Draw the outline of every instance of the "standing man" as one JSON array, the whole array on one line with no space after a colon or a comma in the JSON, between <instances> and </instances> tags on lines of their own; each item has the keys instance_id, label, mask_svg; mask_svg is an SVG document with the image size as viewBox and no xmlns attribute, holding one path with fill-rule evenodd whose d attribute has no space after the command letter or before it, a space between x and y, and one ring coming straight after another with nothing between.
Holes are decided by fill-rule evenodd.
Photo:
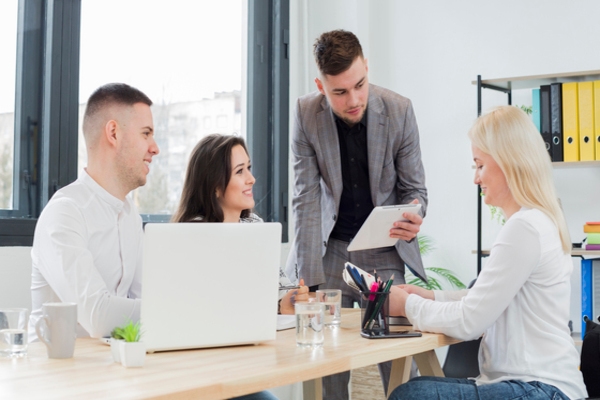
<instances>
[{"instance_id":1,"label":"standing man","mask_svg":"<svg viewBox=\"0 0 600 400\"><path fill-rule=\"evenodd\" d=\"M303 277L312 291L319 287L341 289L343 294L342 307L352 307L354 301L359 301L359 294L347 286L342 278L344 263L348 261L371 273L375 270L384 280L394 274L394 283L403 283L405 263L417 276L426 279L416 238L422 223L421 215L405 213L406 222L397 221L390 228L390 237L401 239L392 247L352 252L347 252L347 246L375 206L401 204L417 202L422 204L421 213L425 215L427 203L427 194L419 144L418 128L410 100L391 91L368 83L368 66L357 37L351 32L337 30L322 34L315 42L314 55L320 74L315 80L318 90L298 99L295 111L291 150L295 176L293 203L293 212L295 224L295 239L287 264L287 276ZM349 372L327 377L323 380L324 398L348 399ZM381 372L385 390L389 376L389 366Z\"/></svg>"},{"instance_id":2,"label":"standing man","mask_svg":"<svg viewBox=\"0 0 600 400\"><path fill-rule=\"evenodd\" d=\"M102 337L108 335L114 327L121 325L128 319L139 320L141 299L142 220L133 202L127 195L133 190L145 184L152 158L160 152L155 141L150 99L140 91L125 84L114 83L102 86L93 93L88 101L83 122L83 130L89 162L78 180L56 192L44 209L37 222L32 250L32 311L29 331L30 341L36 339L35 324L42 315L42 305L47 302L77 302L78 322L78 336Z\"/></svg>"}]
</instances>

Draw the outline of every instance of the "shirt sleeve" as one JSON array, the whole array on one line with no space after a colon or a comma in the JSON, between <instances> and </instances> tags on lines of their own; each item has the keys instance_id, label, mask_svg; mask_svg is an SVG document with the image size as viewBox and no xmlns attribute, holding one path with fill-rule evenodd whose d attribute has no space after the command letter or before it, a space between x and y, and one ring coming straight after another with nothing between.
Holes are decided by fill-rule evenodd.
<instances>
[{"instance_id":1,"label":"shirt sleeve","mask_svg":"<svg viewBox=\"0 0 600 400\"><path fill-rule=\"evenodd\" d=\"M110 293L94 262L93 256L88 247L88 235L86 231L83 215L67 200L58 200L48 205L36 228L36 240L39 247L39 261L37 265L42 275L62 302L77 302L78 322L92 337L108 336L113 328L121 325L129 319L139 321L141 300L119 297Z\"/></svg>"},{"instance_id":2,"label":"shirt sleeve","mask_svg":"<svg viewBox=\"0 0 600 400\"><path fill-rule=\"evenodd\" d=\"M395 156L396 173L398 178L397 185L397 195L400 203L404 204L409 203L416 198L422 206L419 213L424 217L426 213L428 202L427 190L425 184L425 174L421 158L420 142L417 122L412 103L409 99L404 117L402 144Z\"/></svg>"},{"instance_id":3,"label":"shirt sleeve","mask_svg":"<svg viewBox=\"0 0 600 400\"><path fill-rule=\"evenodd\" d=\"M296 264L297 278L304 278L307 286L319 285L326 281L323 267L321 250L323 247L321 231L321 190L320 183L321 177L318 165L316 152L309 140L302 125L301 108L299 100L295 109L291 143L291 155L294 172L294 191L292 205L295 224L295 238L292 249L296 256Z\"/></svg>"},{"instance_id":4,"label":"shirt sleeve","mask_svg":"<svg viewBox=\"0 0 600 400\"><path fill-rule=\"evenodd\" d=\"M436 293L436 301L425 299L413 294L409 295L406 302L406 313L408 318L418 330L441 333L464 340L471 340L480 337L485 330L493 324L504 311L527 280L539 262L541 251L539 234L530 223L520 218L509 219L500 232L497 240L493 246L488 261L479 276L475 285L461 298L453 301L452 294L445 293Z\"/></svg>"},{"instance_id":5,"label":"shirt sleeve","mask_svg":"<svg viewBox=\"0 0 600 400\"><path fill-rule=\"evenodd\" d=\"M286 287L294 285L293 284L291 280L290 280L282 269L280 269L279 274L279 295L278 297L280 301L290 289L284 289L281 287Z\"/></svg>"},{"instance_id":6,"label":"shirt sleeve","mask_svg":"<svg viewBox=\"0 0 600 400\"><path fill-rule=\"evenodd\" d=\"M451 291L440 291L434 290L434 295L435 301L445 302L452 301L457 301L463 298L468 293L468 289L463 289L465 290Z\"/></svg>"}]
</instances>

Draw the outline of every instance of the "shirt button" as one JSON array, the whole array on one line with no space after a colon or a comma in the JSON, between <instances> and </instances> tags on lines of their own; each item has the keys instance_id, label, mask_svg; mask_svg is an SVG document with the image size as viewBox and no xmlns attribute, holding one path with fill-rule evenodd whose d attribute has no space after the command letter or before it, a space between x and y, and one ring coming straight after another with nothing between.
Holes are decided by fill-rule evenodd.
<instances>
[{"instance_id":1,"label":"shirt button","mask_svg":"<svg viewBox=\"0 0 600 400\"><path fill-rule=\"evenodd\" d=\"M336 215L333 215L333 219L335 222L336 218Z\"/></svg>"},{"instance_id":2,"label":"shirt button","mask_svg":"<svg viewBox=\"0 0 600 400\"><path fill-rule=\"evenodd\" d=\"M327 242L325 241L323 241L323 245L326 247L327 246Z\"/></svg>"},{"instance_id":3,"label":"shirt button","mask_svg":"<svg viewBox=\"0 0 600 400\"><path fill-rule=\"evenodd\" d=\"M353 187L356 188L359 186L356 184L354 184Z\"/></svg>"},{"instance_id":4,"label":"shirt button","mask_svg":"<svg viewBox=\"0 0 600 400\"><path fill-rule=\"evenodd\" d=\"M351 158L350 161L353 162L354 162L354 158Z\"/></svg>"},{"instance_id":5,"label":"shirt button","mask_svg":"<svg viewBox=\"0 0 600 400\"><path fill-rule=\"evenodd\" d=\"M359 206L360 208L360 204L356 204L357 209Z\"/></svg>"}]
</instances>

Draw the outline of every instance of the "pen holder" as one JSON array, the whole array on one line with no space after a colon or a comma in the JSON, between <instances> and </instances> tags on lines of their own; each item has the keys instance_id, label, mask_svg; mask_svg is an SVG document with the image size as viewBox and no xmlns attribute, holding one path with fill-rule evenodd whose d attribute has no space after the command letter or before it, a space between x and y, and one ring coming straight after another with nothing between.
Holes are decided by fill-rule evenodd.
<instances>
[{"instance_id":1,"label":"pen holder","mask_svg":"<svg viewBox=\"0 0 600 400\"><path fill-rule=\"evenodd\" d=\"M366 333L370 336L385 335L389 333L389 327L388 323L389 313L389 292L361 292L361 332Z\"/></svg>"}]
</instances>

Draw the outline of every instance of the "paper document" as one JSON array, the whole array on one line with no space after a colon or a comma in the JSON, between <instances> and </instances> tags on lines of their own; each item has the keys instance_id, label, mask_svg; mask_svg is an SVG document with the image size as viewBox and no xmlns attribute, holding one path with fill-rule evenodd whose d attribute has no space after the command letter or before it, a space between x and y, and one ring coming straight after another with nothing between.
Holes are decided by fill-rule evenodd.
<instances>
[{"instance_id":1,"label":"paper document","mask_svg":"<svg viewBox=\"0 0 600 400\"><path fill-rule=\"evenodd\" d=\"M278 331L295 328L296 324L296 316L294 315L277 315L277 331Z\"/></svg>"}]
</instances>

